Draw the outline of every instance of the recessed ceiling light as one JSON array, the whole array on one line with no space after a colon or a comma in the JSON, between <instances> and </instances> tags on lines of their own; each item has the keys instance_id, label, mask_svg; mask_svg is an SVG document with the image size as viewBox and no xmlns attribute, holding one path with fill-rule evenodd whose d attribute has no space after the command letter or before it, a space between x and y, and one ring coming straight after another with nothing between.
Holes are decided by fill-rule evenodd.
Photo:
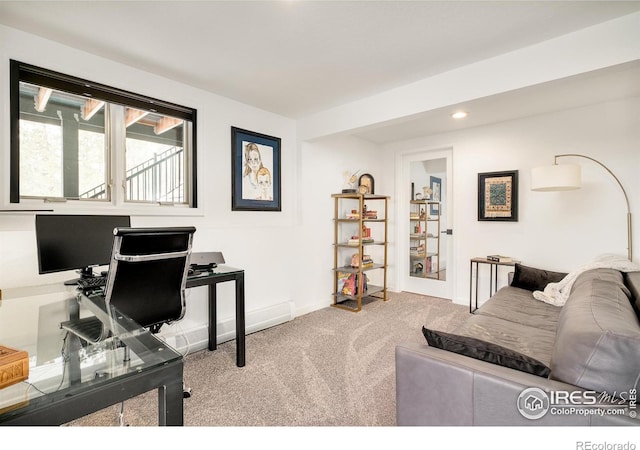
<instances>
[{"instance_id":1,"label":"recessed ceiling light","mask_svg":"<svg viewBox=\"0 0 640 450\"><path fill-rule=\"evenodd\" d=\"M464 111L459 111L452 114L451 117L455 119L462 119L467 117L468 116L468 112Z\"/></svg>"}]
</instances>

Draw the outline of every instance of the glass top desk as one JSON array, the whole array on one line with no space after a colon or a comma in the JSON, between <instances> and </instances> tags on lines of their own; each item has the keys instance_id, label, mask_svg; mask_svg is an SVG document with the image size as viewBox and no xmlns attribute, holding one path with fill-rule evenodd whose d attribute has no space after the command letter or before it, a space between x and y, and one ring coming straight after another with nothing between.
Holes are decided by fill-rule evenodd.
<instances>
[{"instance_id":1,"label":"glass top desk","mask_svg":"<svg viewBox=\"0 0 640 450\"><path fill-rule=\"evenodd\" d=\"M99 297L80 296L75 288L60 289L60 285L47 285L30 288L19 288L3 290L0 302L0 345L27 352L29 357L29 370L28 379L0 389L0 425L60 425L154 389L158 390L158 425L183 425L183 357L145 329L117 314L108 314ZM82 318L92 315L98 317L116 336L91 345L60 328L60 323L66 320ZM125 347L130 358L125 359Z\"/></svg>"}]
</instances>

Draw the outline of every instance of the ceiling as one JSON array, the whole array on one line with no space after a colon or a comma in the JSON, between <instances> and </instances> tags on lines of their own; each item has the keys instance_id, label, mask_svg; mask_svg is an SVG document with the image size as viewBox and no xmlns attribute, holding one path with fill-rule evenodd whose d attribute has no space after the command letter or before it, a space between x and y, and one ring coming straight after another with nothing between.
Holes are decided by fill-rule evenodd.
<instances>
[{"instance_id":1,"label":"ceiling","mask_svg":"<svg viewBox=\"0 0 640 450\"><path fill-rule=\"evenodd\" d=\"M434 134L448 132L542 114L576 108L602 102L640 96L640 61L627 63L533 86L424 112L413 117L406 117L387 124L380 124L350 133L370 141L381 144L413 139ZM451 119L451 113L464 110L470 114L464 119L459 121Z\"/></svg>"},{"instance_id":2,"label":"ceiling","mask_svg":"<svg viewBox=\"0 0 640 450\"><path fill-rule=\"evenodd\" d=\"M640 10L639 1L329 1L280 0L268 1L0 1L0 23L193 86L294 119L301 119L312 114L488 58L531 45ZM379 143L418 132L424 134L423 119L440 112L433 111L384 129L362 131L361 136ZM518 96L493 99L503 104L518 104ZM489 107L485 98L472 107ZM437 122L429 120L434 131ZM522 108L513 114L525 114Z\"/></svg>"}]
</instances>

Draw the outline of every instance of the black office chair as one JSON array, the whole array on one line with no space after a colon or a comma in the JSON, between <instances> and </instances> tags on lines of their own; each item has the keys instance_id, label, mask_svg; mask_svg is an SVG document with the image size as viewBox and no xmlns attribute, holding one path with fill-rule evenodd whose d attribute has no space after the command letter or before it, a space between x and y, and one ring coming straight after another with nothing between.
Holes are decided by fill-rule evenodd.
<instances>
[{"instance_id":1,"label":"black office chair","mask_svg":"<svg viewBox=\"0 0 640 450\"><path fill-rule=\"evenodd\" d=\"M182 319L185 313L185 291L195 227L158 227L154 228L115 228L111 260L104 290L104 301L109 318L116 314L121 314L141 326L149 329L151 333L157 333L163 325ZM123 330L115 330L114 322L108 325L94 317L65 322L60 325L88 342L97 342L113 334L117 336ZM190 397L191 390L184 388L184 398ZM129 349L125 346L125 360L128 360Z\"/></svg>"},{"instance_id":2,"label":"black office chair","mask_svg":"<svg viewBox=\"0 0 640 450\"><path fill-rule=\"evenodd\" d=\"M161 228L115 228L113 250L105 288L105 303L108 308L114 308L143 327L149 328L152 333L157 333L163 324L173 322L183 318L185 311L185 291L194 231L195 227Z\"/></svg>"}]
</instances>

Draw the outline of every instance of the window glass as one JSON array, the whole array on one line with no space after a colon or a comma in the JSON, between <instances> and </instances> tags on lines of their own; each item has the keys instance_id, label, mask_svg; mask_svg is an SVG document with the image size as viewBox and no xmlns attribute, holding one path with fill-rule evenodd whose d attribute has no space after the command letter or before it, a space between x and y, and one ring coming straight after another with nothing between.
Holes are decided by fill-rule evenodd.
<instances>
[{"instance_id":1,"label":"window glass","mask_svg":"<svg viewBox=\"0 0 640 450\"><path fill-rule=\"evenodd\" d=\"M195 140L196 110L11 60L11 125L10 202L19 203L22 198L92 201L114 204L134 202L196 206L196 161Z\"/></svg>"},{"instance_id":2,"label":"window glass","mask_svg":"<svg viewBox=\"0 0 640 450\"><path fill-rule=\"evenodd\" d=\"M22 197L65 198L89 198L86 193L106 184L105 145L105 125L104 102L28 83L20 82L20 118L19 123L20 145L20 192ZM104 194L97 198L108 199Z\"/></svg>"},{"instance_id":3,"label":"window glass","mask_svg":"<svg viewBox=\"0 0 640 450\"><path fill-rule=\"evenodd\" d=\"M185 182L188 178L186 170L184 144L185 121L180 119L158 114L145 112L128 108L125 117L127 127L126 140L126 181L125 188L127 201L165 202L172 203L186 203L185 190Z\"/></svg>"},{"instance_id":4,"label":"window glass","mask_svg":"<svg viewBox=\"0 0 640 450\"><path fill-rule=\"evenodd\" d=\"M105 181L96 184L98 180L107 180L107 168L105 134L98 131L84 130L80 130L79 135L81 151L79 155L79 197L83 199L109 199Z\"/></svg>"},{"instance_id":5,"label":"window glass","mask_svg":"<svg viewBox=\"0 0 640 450\"><path fill-rule=\"evenodd\" d=\"M29 197L39 196L50 197L62 197L62 129L61 124L39 122L32 120L20 119L20 138L22 150L21 155L20 176L21 183L20 190L22 196Z\"/></svg>"}]
</instances>

